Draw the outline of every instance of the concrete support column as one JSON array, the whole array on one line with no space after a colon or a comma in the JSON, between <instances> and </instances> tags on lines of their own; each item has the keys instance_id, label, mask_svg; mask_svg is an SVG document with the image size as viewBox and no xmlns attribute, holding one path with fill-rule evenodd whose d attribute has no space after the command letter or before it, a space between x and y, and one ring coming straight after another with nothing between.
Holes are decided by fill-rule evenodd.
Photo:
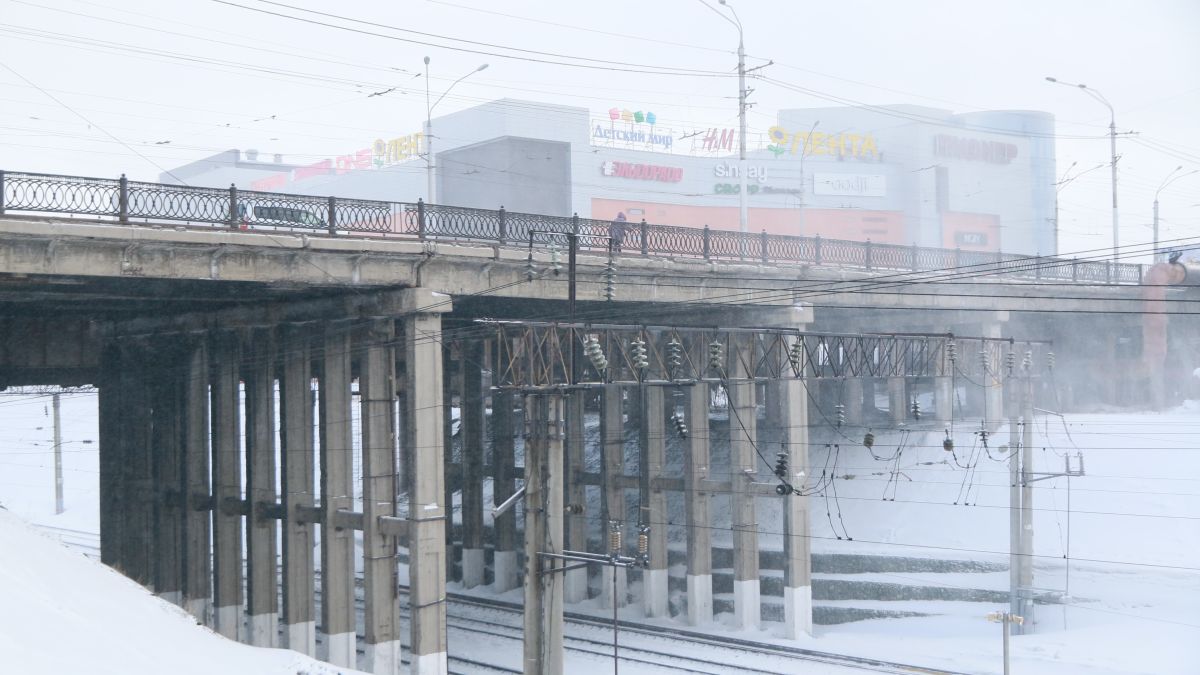
<instances>
[{"instance_id":1,"label":"concrete support column","mask_svg":"<svg viewBox=\"0 0 1200 675\"><path fill-rule=\"evenodd\" d=\"M123 485L125 493L123 517L125 521L122 558L122 572L133 580L149 588L153 581L153 481L151 443L151 395L147 388L151 377L146 345L126 344L123 348L121 377L124 394L122 398L121 423L124 428L121 438L123 443Z\"/></svg>"},{"instance_id":2,"label":"concrete support column","mask_svg":"<svg viewBox=\"0 0 1200 675\"><path fill-rule=\"evenodd\" d=\"M483 503L484 453L484 435L485 417L482 381L483 342L479 340L467 340L462 342L459 374L460 386L460 430L463 474L461 519L462 525L462 582L465 589L483 585L485 568Z\"/></svg>"},{"instance_id":3,"label":"concrete support column","mask_svg":"<svg viewBox=\"0 0 1200 675\"><path fill-rule=\"evenodd\" d=\"M1033 473L1033 380L1027 376L1015 383L1020 392L1021 412L1023 423L1021 445L1022 468L1021 513L1021 548L1019 584L1022 591L1021 615L1029 624L1029 629L1023 627L1023 632L1029 632L1035 622L1033 596L1034 580L1033 559L1034 527L1033 523L1034 491L1032 483Z\"/></svg>"},{"instance_id":4,"label":"concrete support column","mask_svg":"<svg viewBox=\"0 0 1200 675\"><path fill-rule=\"evenodd\" d=\"M524 673L555 675L563 673L563 573L554 571L562 567L565 561L542 557L540 553L561 554L563 549L564 502L563 497L563 402L560 394L539 394L525 397L528 430L525 460L525 534Z\"/></svg>"},{"instance_id":5,"label":"concrete support column","mask_svg":"<svg viewBox=\"0 0 1200 675\"><path fill-rule=\"evenodd\" d=\"M844 426L860 426L864 424L864 382L862 378L856 377L848 377L842 380L842 394L840 402L844 407L845 419Z\"/></svg>"},{"instance_id":6,"label":"concrete support column","mask_svg":"<svg viewBox=\"0 0 1200 675\"><path fill-rule=\"evenodd\" d=\"M1004 389L1005 369L1002 358L999 367L989 366L987 375L981 378L984 385L984 418L991 425L998 425L1004 417L1004 404L1005 394ZM998 338L1002 336L1003 325L999 323L992 323L984 326L983 336L993 338ZM972 356L978 358L977 354Z\"/></svg>"},{"instance_id":7,"label":"concrete support column","mask_svg":"<svg viewBox=\"0 0 1200 675\"><path fill-rule=\"evenodd\" d=\"M566 469L564 475L566 479L566 503L584 509L586 502L585 486L582 481L585 470L585 442L584 423L586 391L575 391L567 395L564 402L566 422L566 437L565 441ZM566 518L566 549L580 551L587 550L587 514L581 510L570 515ZM565 573L565 601L569 603L581 602L587 599L588 568L572 569Z\"/></svg>"},{"instance_id":8,"label":"concrete support column","mask_svg":"<svg viewBox=\"0 0 1200 675\"><path fill-rule=\"evenodd\" d=\"M282 457L282 504L285 518L282 524L282 616L288 648L312 656L316 655L316 630L314 594L314 558L315 526L309 510L314 506L314 476L313 420L309 334L303 326L289 326L285 328L280 388Z\"/></svg>"},{"instance_id":9,"label":"concrete support column","mask_svg":"<svg viewBox=\"0 0 1200 675\"><path fill-rule=\"evenodd\" d=\"M812 599L809 497L795 494L783 497L785 637L796 639L803 635L812 635ZM771 382L772 394L777 400L781 432L781 440L788 454L788 483L797 488L802 487L809 472L807 382L802 380L788 379Z\"/></svg>"},{"instance_id":10,"label":"concrete support column","mask_svg":"<svg viewBox=\"0 0 1200 675\"><path fill-rule=\"evenodd\" d=\"M276 504L276 454L274 349L272 332L267 330L252 332L243 378L245 382L246 454L246 493L249 504L246 529L247 569L247 610L249 617L248 641L254 646L275 647L278 643L277 552L277 523L269 512Z\"/></svg>"},{"instance_id":11,"label":"concrete support column","mask_svg":"<svg viewBox=\"0 0 1200 675\"><path fill-rule=\"evenodd\" d=\"M155 532L154 591L170 603L181 605L183 597L183 523L185 514L181 498L183 491L181 398L183 385L178 366L163 359L163 366L150 384L152 406L154 489L155 499L153 510ZM160 353L170 354L171 350L167 348Z\"/></svg>"},{"instance_id":12,"label":"concrete support column","mask_svg":"<svg viewBox=\"0 0 1200 675\"><path fill-rule=\"evenodd\" d=\"M421 289L415 289L408 304L411 308L404 320L406 382L421 384L410 388L407 403L406 452L413 453L409 490L410 587L412 664L411 673L445 673L448 667L445 588L446 550L444 524L449 517L449 504L443 501L445 490L443 431L443 408L449 404L441 398L444 373L442 369L442 323L439 313L451 310L445 298Z\"/></svg>"},{"instance_id":13,"label":"concrete support column","mask_svg":"<svg viewBox=\"0 0 1200 675\"><path fill-rule=\"evenodd\" d=\"M446 555L444 560L446 567L446 579L452 581L461 579L455 564L456 554L454 523L452 518L454 494L461 484L460 465L456 465L454 458L453 425L452 414L453 402L454 344L446 343L440 353L443 374L441 399L445 404L439 409L442 416L443 464L443 494L441 498L447 509L447 516L443 522Z\"/></svg>"},{"instance_id":14,"label":"concrete support column","mask_svg":"<svg viewBox=\"0 0 1200 675\"><path fill-rule=\"evenodd\" d=\"M359 335L359 389L361 401L362 464L363 480L363 559L365 604L364 613L366 660L364 669L378 675L391 675L399 671L401 663L400 625L397 592L396 538L382 531L380 517L395 517L396 473L393 429L395 385L394 360L391 345L394 339L394 323L390 320L374 320ZM440 382L415 379L410 373L410 381L423 383L411 389L410 399L427 387L437 386L440 394ZM426 562L410 550L411 577L417 577ZM410 512L423 508L415 502L410 502ZM417 460L427 448L418 446ZM441 415L441 409L433 409L428 414ZM413 596L412 605L417 606L417 599ZM432 445L440 444L440 437Z\"/></svg>"},{"instance_id":15,"label":"concrete support column","mask_svg":"<svg viewBox=\"0 0 1200 675\"><path fill-rule=\"evenodd\" d=\"M732 491L730 496L733 536L735 625L740 628L757 628L761 622L758 536L754 492L752 483L757 475L758 461L754 446L757 437L755 383L737 380L750 376L748 365L752 345L743 338L731 338L727 365L729 378L733 380L728 386L730 416L729 425Z\"/></svg>"},{"instance_id":16,"label":"concrete support column","mask_svg":"<svg viewBox=\"0 0 1200 675\"><path fill-rule=\"evenodd\" d=\"M705 489L705 482L709 476L710 451L709 440L709 419L710 389L708 383L697 383L686 387L687 399L686 418L689 429L686 452L684 458L685 501L687 532L687 608L689 624L695 626L711 622L713 617L712 571L712 551L710 511L710 495Z\"/></svg>"},{"instance_id":17,"label":"concrete support column","mask_svg":"<svg viewBox=\"0 0 1200 675\"><path fill-rule=\"evenodd\" d=\"M642 385L641 398L642 413L639 420L639 468L642 511L639 515L639 524L650 527L649 540L649 564L643 571L643 593L644 611L648 617L668 617L668 588L667 525L670 519L667 509L666 493L659 484L666 459L666 431L664 421L664 391L662 387Z\"/></svg>"},{"instance_id":18,"label":"concrete support column","mask_svg":"<svg viewBox=\"0 0 1200 675\"><path fill-rule=\"evenodd\" d=\"M622 390L620 386L608 385L602 389L601 416L604 521L604 531L608 532L608 523L616 520L624 530L626 523L625 489L622 482L624 475L624 427ZM627 597L626 570L623 566L615 569L615 583L601 583L601 595L604 607L625 607Z\"/></svg>"},{"instance_id":19,"label":"concrete support column","mask_svg":"<svg viewBox=\"0 0 1200 675\"><path fill-rule=\"evenodd\" d=\"M889 415L893 424L902 424L906 422L908 415L907 383L905 377L890 377L887 381L889 408Z\"/></svg>"},{"instance_id":20,"label":"concrete support column","mask_svg":"<svg viewBox=\"0 0 1200 675\"><path fill-rule=\"evenodd\" d=\"M951 422L953 418L955 393L954 388L954 378L950 376L943 376L934 378L935 417L938 422L947 423Z\"/></svg>"},{"instance_id":21,"label":"concrete support column","mask_svg":"<svg viewBox=\"0 0 1200 675\"><path fill-rule=\"evenodd\" d=\"M321 626L329 662L340 667L357 668L355 599L354 594L355 564L354 530L335 527L334 523L338 510L353 511L353 465L351 379L351 342L348 325L326 323L320 365L319 400L320 475L320 503L323 513L321 532Z\"/></svg>"},{"instance_id":22,"label":"concrete support column","mask_svg":"<svg viewBox=\"0 0 1200 675\"><path fill-rule=\"evenodd\" d=\"M123 435L126 430L122 420L125 392L121 353L121 349L114 344L104 346L101 356L98 400L99 434L99 511L101 562L113 568L123 572L124 537L127 531L124 515L128 494L124 484L125 450Z\"/></svg>"},{"instance_id":23,"label":"concrete support column","mask_svg":"<svg viewBox=\"0 0 1200 675\"><path fill-rule=\"evenodd\" d=\"M242 556L241 469L240 434L240 344L235 334L224 334L214 340L212 352L213 372L211 389L212 463L214 504L213 513L214 575L214 617L216 631L232 640L242 640L244 636L242 611L243 595L242 590L243 568Z\"/></svg>"},{"instance_id":24,"label":"concrete support column","mask_svg":"<svg viewBox=\"0 0 1200 675\"><path fill-rule=\"evenodd\" d=\"M209 421L209 370L207 346L205 340L197 340L189 349L183 392L184 450L185 510L184 527L184 608L200 622L212 626L212 579L210 537L212 493L210 480Z\"/></svg>"},{"instance_id":25,"label":"concrete support column","mask_svg":"<svg viewBox=\"0 0 1200 675\"><path fill-rule=\"evenodd\" d=\"M492 441L493 506L499 506L515 492L515 471L513 419L514 397L508 390L493 393ZM501 593L517 587L519 578L516 532L516 508L511 508L504 513L495 517L493 525L495 541L493 570L494 574L493 588L496 592Z\"/></svg>"}]
</instances>

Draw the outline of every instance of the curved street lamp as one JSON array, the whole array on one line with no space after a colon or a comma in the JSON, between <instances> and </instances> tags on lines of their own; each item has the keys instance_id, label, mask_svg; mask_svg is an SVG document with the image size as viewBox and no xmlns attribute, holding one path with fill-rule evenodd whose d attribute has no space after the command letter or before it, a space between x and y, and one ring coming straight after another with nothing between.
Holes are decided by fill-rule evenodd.
<instances>
[{"instance_id":1,"label":"curved street lamp","mask_svg":"<svg viewBox=\"0 0 1200 675\"><path fill-rule=\"evenodd\" d=\"M429 71L430 57L425 56L423 60L425 65L426 89L426 100L427 112L424 131L426 143L426 162L427 184L426 203L433 203L435 198L433 140L431 120L431 115L433 110L457 84L474 74L488 68L488 64L484 63L456 80L447 87L435 102L430 103L430 86Z\"/></svg>"},{"instance_id":2,"label":"curved street lamp","mask_svg":"<svg viewBox=\"0 0 1200 675\"><path fill-rule=\"evenodd\" d=\"M1099 91L1084 84L1078 84L1067 82L1051 77L1045 77L1046 81L1079 89L1108 108L1110 115L1110 123L1109 128L1110 136L1111 173L1112 195L1113 261L1119 260L1119 234L1117 188L1117 164L1116 141L1115 111L1112 105Z\"/></svg>"},{"instance_id":3,"label":"curved street lamp","mask_svg":"<svg viewBox=\"0 0 1200 675\"><path fill-rule=\"evenodd\" d=\"M1200 169L1177 175L1176 174L1184 168L1180 165L1175 168L1163 181L1155 192L1155 196L1153 204L1153 262L1159 262L1159 194L1167 187L1174 182L1180 179L1200 172Z\"/></svg>"}]
</instances>

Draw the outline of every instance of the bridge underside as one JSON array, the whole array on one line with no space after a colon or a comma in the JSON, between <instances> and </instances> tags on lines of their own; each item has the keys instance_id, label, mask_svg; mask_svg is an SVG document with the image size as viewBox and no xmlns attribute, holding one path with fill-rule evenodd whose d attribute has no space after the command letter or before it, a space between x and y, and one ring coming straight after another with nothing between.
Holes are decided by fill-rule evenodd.
<instances>
[{"instance_id":1,"label":"bridge underside","mask_svg":"<svg viewBox=\"0 0 1200 675\"><path fill-rule=\"evenodd\" d=\"M775 476L755 450L785 447L790 472L808 471L808 447L826 442L829 411L840 410L847 428L942 428L951 419L999 421L1022 414L1005 400L1004 354L963 338L959 366L986 386L960 389L947 371L820 371L798 379L769 374L768 350L731 338L722 343L722 375L653 387L630 379L637 366L606 345L614 374L607 385L569 391L509 386L514 364L532 371L541 351L477 320L566 321L565 281L548 273L521 287L521 259L445 261L418 251L335 263L303 250L271 258L269 274L234 274L233 254L188 241L175 250L105 246L75 255L40 241L0 241L8 272L0 275L0 386L94 384L99 386L102 559L231 638L311 653L343 666L390 674L400 669L400 642L411 645L413 672L446 672L446 581L503 592L525 585L528 604L551 598L625 605L639 580L646 617L679 615L698 625L727 610L741 627L779 619L792 637L812 630L813 618L808 496L777 497ZM765 271L731 291L732 282L674 291L667 272L647 262L620 302L602 301L595 270L575 312L579 323L647 324L651 352L665 355L671 326L784 328L907 343L873 334L943 334L994 339L1009 337L1053 339L1063 400L1051 401L1044 377L1026 401L1044 407L1145 402L1152 380L1140 357L1141 324L1126 314L1064 315L996 303L974 312L960 298L919 312L896 308L895 297L854 295L854 303L797 297ZM645 563L616 572L616 590L597 567L538 576L552 567L537 552L604 551L614 526L629 546L648 527ZM729 503L734 523L757 523L761 498L782 499L782 551L766 545L754 526L729 526L728 540L713 540L714 503ZM514 510L488 515L522 487L545 508L523 506L523 530ZM697 337L682 347L702 363L714 339ZM841 350L811 351L807 363L831 368ZM920 422L911 415L913 400L934 401ZM682 521L667 523L661 515L680 504ZM1171 348L1185 358L1186 329ZM408 614L410 636L400 636L402 611ZM542 618L562 609L550 602Z\"/></svg>"}]
</instances>

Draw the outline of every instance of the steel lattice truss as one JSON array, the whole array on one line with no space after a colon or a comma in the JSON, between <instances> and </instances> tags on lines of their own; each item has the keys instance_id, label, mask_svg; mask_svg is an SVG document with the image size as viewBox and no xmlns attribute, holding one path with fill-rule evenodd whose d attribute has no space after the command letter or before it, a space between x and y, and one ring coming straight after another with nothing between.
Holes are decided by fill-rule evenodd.
<instances>
[{"instance_id":1,"label":"steel lattice truss","mask_svg":"<svg viewBox=\"0 0 1200 675\"><path fill-rule=\"evenodd\" d=\"M954 336L950 334L850 334L818 333L776 328L710 328L503 321L483 321L494 329L496 368L492 379L495 387L521 389L612 384L668 384L700 381L835 378L938 377L960 375L982 384L994 384L1011 375L1038 375L1052 360L1049 342ZM587 354L587 345L594 340L607 364L601 368ZM571 377L573 357L575 377Z\"/></svg>"}]
</instances>

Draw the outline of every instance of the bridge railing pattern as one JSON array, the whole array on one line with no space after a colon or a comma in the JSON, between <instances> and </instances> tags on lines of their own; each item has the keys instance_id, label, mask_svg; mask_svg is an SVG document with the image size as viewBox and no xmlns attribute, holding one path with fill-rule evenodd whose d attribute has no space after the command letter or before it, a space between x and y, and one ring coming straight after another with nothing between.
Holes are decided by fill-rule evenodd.
<instances>
[{"instance_id":1,"label":"bridge railing pattern","mask_svg":"<svg viewBox=\"0 0 1200 675\"><path fill-rule=\"evenodd\" d=\"M115 219L119 222L179 222L224 226L232 229L310 231L334 235L415 237L428 240L482 242L512 246L565 247L565 234L577 234L581 249L605 252L610 246L620 254L821 265L879 271L944 271L957 277L1005 275L1012 278L1097 284L1138 284L1141 280L1143 266L1109 261L1041 257L808 237L631 222L619 224L609 221L432 204L397 202L199 187L99 178L0 171L0 213L55 213Z\"/></svg>"}]
</instances>

